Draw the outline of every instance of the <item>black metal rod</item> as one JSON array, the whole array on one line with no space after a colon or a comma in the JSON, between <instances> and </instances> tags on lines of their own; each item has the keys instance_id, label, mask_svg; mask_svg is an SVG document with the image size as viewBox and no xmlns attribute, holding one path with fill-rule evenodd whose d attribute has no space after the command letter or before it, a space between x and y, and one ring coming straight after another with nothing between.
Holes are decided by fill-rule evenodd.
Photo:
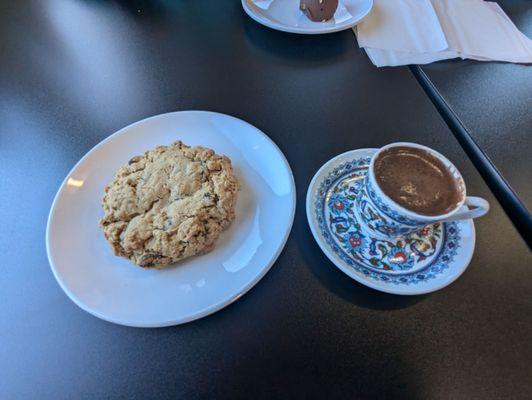
<instances>
[{"instance_id":1,"label":"black metal rod","mask_svg":"<svg viewBox=\"0 0 532 400\"><path fill-rule=\"evenodd\" d=\"M425 73L418 65L413 65L409 68L449 128L481 175L484 180L530 249L532 250L532 217L529 211L493 163L476 142L462 122L445 100Z\"/></svg>"}]
</instances>

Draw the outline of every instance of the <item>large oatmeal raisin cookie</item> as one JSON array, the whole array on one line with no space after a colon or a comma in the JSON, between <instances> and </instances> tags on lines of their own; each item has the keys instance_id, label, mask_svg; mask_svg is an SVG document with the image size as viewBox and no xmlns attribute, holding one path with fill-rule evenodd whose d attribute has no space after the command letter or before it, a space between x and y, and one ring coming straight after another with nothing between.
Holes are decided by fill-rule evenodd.
<instances>
[{"instance_id":1,"label":"large oatmeal raisin cookie","mask_svg":"<svg viewBox=\"0 0 532 400\"><path fill-rule=\"evenodd\" d=\"M234 210L239 186L229 158L215 154L213 150L199 146L189 147L179 141L169 146L159 146L141 156L134 157L116 172L113 182L106 187L102 203L104 214L99 223L115 254L130 259L143 268L160 268L197 254L210 251L221 232L229 226L235 217Z\"/></svg>"}]
</instances>

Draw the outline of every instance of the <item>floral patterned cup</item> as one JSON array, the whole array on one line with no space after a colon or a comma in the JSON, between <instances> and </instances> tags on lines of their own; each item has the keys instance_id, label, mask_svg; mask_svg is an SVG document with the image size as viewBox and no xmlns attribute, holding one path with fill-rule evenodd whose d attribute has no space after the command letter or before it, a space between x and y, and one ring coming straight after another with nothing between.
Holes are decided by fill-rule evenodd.
<instances>
[{"instance_id":1,"label":"floral patterned cup","mask_svg":"<svg viewBox=\"0 0 532 400\"><path fill-rule=\"evenodd\" d=\"M361 196L357 199L355 208L358 219L365 229L373 235L382 239L390 239L407 236L433 223L477 218L486 214L489 210L489 203L482 198L466 196L466 189L464 181L458 170L449 160L439 153L425 146L406 142L400 142L387 145L378 150L372 157L367 175L365 179ZM382 151L398 146L403 147L411 147L425 150L437 158L447 166L457 181L462 194L462 199L453 210L445 214L434 216L430 216L416 213L405 208L395 202L382 191L375 178L374 169L375 160ZM465 205L473 207L473 209L461 208Z\"/></svg>"}]
</instances>

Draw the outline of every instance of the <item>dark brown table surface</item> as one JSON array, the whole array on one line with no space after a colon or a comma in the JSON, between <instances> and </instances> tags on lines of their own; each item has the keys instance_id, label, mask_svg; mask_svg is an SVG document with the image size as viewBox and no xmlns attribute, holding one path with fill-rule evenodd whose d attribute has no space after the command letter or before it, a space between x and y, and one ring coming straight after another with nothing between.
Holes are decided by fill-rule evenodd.
<instances>
[{"instance_id":1,"label":"dark brown table surface","mask_svg":"<svg viewBox=\"0 0 532 400\"><path fill-rule=\"evenodd\" d=\"M372 66L350 31L313 37L284 34L259 26L244 14L238 0L151 1L39 0L17 2L2 0L0 4L0 236L1 250L0 307L0 399L191 399L284 398L527 399L532 391L532 255L407 68L379 69ZM44 241L46 219L55 191L71 167L94 145L123 126L156 113L191 109L215 110L242 118L266 132L281 147L292 167L298 192L296 218L287 245L270 272L243 298L212 316L180 326L160 329L136 329L109 324L86 313L73 304L56 283L48 265ZM315 242L307 226L304 203L307 186L316 170L328 159L350 149L376 147L398 140L419 142L443 152L462 170L470 193L484 197L493 205L489 215L476 221L477 247L472 261L460 280L434 294L407 298L380 293L354 282L328 261ZM501 127L514 122L506 112L500 112ZM507 151L503 146L494 146L491 154ZM523 191L526 201L531 202L530 191Z\"/></svg>"},{"instance_id":2,"label":"dark brown table surface","mask_svg":"<svg viewBox=\"0 0 532 400\"><path fill-rule=\"evenodd\" d=\"M503 63L485 63L468 60L464 61L450 60L423 66L423 69L469 130L471 134L516 192L528 209L532 209L532 66ZM532 0L504 0L498 2L503 9L522 32L532 39Z\"/></svg>"}]
</instances>

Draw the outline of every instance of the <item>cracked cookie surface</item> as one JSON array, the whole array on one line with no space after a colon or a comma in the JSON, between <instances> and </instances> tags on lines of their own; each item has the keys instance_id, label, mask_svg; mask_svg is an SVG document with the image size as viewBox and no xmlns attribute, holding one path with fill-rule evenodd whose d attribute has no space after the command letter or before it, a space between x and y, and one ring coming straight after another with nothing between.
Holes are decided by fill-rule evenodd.
<instances>
[{"instance_id":1,"label":"cracked cookie surface","mask_svg":"<svg viewBox=\"0 0 532 400\"><path fill-rule=\"evenodd\" d=\"M190 147L179 141L169 146L159 146L141 156L134 157L117 171L113 181L106 187L102 203L104 215L98 223L116 255L128 258L138 265L145 268L161 268L191 256L212 250L217 239L222 231L229 227L235 216L234 212L239 185L229 158L216 154L213 150L200 146Z\"/></svg>"}]
</instances>

